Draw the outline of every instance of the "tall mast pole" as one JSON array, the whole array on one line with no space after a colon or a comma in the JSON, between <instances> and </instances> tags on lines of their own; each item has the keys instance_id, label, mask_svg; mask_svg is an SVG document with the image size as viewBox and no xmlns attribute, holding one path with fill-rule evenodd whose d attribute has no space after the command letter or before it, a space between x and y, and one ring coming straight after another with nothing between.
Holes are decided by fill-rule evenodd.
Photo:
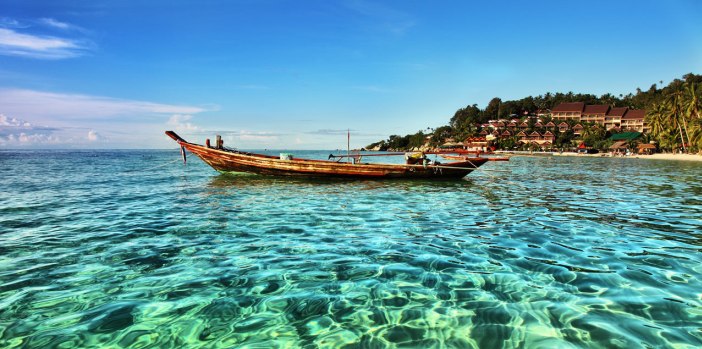
<instances>
[{"instance_id":1,"label":"tall mast pole","mask_svg":"<svg viewBox=\"0 0 702 349\"><path fill-rule=\"evenodd\" d=\"M347 129L347 162L350 162L350 129Z\"/></svg>"}]
</instances>

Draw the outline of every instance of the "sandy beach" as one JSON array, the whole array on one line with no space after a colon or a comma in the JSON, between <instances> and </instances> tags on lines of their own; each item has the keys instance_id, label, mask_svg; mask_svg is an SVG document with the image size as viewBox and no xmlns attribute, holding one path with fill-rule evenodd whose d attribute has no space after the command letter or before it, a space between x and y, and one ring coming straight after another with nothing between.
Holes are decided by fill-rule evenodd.
<instances>
[{"instance_id":1,"label":"sandy beach","mask_svg":"<svg viewBox=\"0 0 702 349\"><path fill-rule=\"evenodd\" d=\"M649 155L638 155L624 156L624 158L650 159L657 160L666 160L689 161L702 161L702 155L696 154L683 154L661 153ZM571 152L566 152L562 153L553 153L553 156L565 156L588 157L611 157L610 153L588 154L582 154Z\"/></svg>"}]
</instances>

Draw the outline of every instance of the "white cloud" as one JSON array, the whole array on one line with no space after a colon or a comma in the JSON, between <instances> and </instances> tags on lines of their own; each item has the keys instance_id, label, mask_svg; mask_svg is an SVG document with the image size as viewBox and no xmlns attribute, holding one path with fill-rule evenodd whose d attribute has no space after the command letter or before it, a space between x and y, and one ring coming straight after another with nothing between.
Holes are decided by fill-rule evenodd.
<instances>
[{"instance_id":1,"label":"white cloud","mask_svg":"<svg viewBox=\"0 0 702 349\"><path fill-rule=\"evenodd\" d=\"M280 134L273 133L267 132L258 132L243 130L239 130L241 131L228 133L225 137L225 139L235 142L247 142L256 144L275 145L271 142L278 142Z\"/></svg>"},{"instance_id":2,"label":"white cloud","mask_svg":"<svg viewBox=\"0 0 702 349\"><path fill-rule=\"evenodd\" d=\"M90 130L88 133L87 137L88 141L93 142L97 141L101 139L101 137L98 133L93 130Z\"/></svg>"},{"instance_id":3,"label":"white cloud","mask_svg":"<svg viewBox=\"0 0 702 349\"><path fill-rule=\"evenodd\" d=\"M65 30L71 29L73 26L70 24L63 22L57 20L52 18L41 18L40 21L42 23L49 26Z\"/></svg>"},{"instance_id":4,"label":"white cloud","mask_svg":"<svg viewBox=\"0 0 702 349\"><path fill-rule=\"evenodd\" d=\"M200 107L175 105L88 95L55 93L20 89L0 89L0 105L5 113L35 118L50 119L58 117L68 119L94 119L98 117L106 118L131 115L135 116L173 114L195 114L208 110Z\"/></svg>"},{"instance_id":5,"label":"white cloud","mask_svg":"<svg viewBox=\"0 0 702 349\"><path fill-rule=\"evenodd\" d=\"M81 44L78 40L51 36L42 36L20 33L10 29L4 28L0 28L0 55L25 57L43 59L59 59L76 57L85 53L87 49L87 45Z\"/></svg>"},{"instance_id":6,"label":"white cloud","mask_svg":"<svg viewBox=\"0 0 702 349\"><path fill-rule=\"evenodd\" d=\"M166 123L177 131L192 132L202 130L197 126L188 121L193 117L191 115L183 114L173 114Z\"/></svg>"},{"instance_id":7,"label":"white cloud","mask_svg":"<svg viewBox=\"0 0 702 349\"><path fill-rule=\"evenodd\" d=\"M0 114L0 145L18 145L37 144L56 143L60 142L59 136L52 134L59 129L43 126L36 126L26 121L14 117L10 117Z\"/></svg>"},{"instance_id":8,"label":"white cloud","mask_svg":"<svg viewBox=\"0 0 702 349\"><path fill-rule=\"evenodd\" d=\"M12 118L8 117L3 114L0 114L0 127L5 126L13 127L17 127L22 126L23 122L20 120L16 118L12 117ZM27 126L31 126L32 125L27 122Z\"/></svg>"}]
</instances>

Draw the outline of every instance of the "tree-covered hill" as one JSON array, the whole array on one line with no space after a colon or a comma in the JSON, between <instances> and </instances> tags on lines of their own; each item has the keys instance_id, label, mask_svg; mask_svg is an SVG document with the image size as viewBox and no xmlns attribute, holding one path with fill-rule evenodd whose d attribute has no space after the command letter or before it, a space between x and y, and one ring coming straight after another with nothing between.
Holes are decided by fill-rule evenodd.
<instances>
[{"instance_id":1,"label":"tree-covered hill","mask_svg":"<svg viewBox=\"0 0 702 349\"><path fill-rule=\"evenodd\" d=\"M615 107L627 107L633 109L643 109L647 111L646 121L652 128L650 137L665 149L673 149L682 146L698 152L702 147L702 134L700 118L700 103L702 92L702 76L690 73L679 79L675 79L664 87L659 87L663 82L654 83L646 90L637 88L635 93L615 95L609 93L599 96L592 94L551 92L537 96L530 96L517 100L503 100L498 97L493 98L483 110L476 104L471 104L457 110L449 120L448 125L421 130L414 134L402 136L392 135L387 139L368 145L367 149L378 149L409 150L428 145L437 146L449 139L460 141L468 137L477 136L481 129L481 125L491 120L501 119L522 118L528 115L548 115L550 110L561 103L572 102L583 102L587 104L603 104ZM603 137L608 136L602 132Z\"/></svg>"}]
</instances>

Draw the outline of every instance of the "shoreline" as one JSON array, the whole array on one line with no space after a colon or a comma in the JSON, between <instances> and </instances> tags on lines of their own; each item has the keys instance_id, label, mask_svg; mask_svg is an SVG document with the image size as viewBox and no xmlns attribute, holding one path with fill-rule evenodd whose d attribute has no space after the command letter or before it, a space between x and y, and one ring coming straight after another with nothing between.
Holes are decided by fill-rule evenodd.
<instances>
[{"instance_id":1,"label":"shoreline","mask_svg":"<svg viewBox=\"0 0 702 349\"><path fill-rule=\"evenodd\" d=\"M613 156L608 153L588 154L582 154L570 152L566 152L562 153L553 153L552 156L563 156L584 157L623 158L650 159L654 160L693 161L702 162L702 155L696 154L681 154L663 153L659 153L648 155L643 155L639 154L627 156Z\"/></svg>"},{"instance_id":2,"label":"shoreline","mask_svg":"<svg viewBox=\"0 0 702 349\"><path fill-rule=\"evenodd\" d=\"M554 156L577 157L609 158L621 158L644 159L661 160L684 161L702 162L702 154L683 154L663 153L659 153L648 155L638 154L626 156L614 156L609 153L586 154L571 152L549 152L537 151L533 152L525 151L499 151L499 150L494 153L516 156Z\"/></svg>"}]
</instances>

